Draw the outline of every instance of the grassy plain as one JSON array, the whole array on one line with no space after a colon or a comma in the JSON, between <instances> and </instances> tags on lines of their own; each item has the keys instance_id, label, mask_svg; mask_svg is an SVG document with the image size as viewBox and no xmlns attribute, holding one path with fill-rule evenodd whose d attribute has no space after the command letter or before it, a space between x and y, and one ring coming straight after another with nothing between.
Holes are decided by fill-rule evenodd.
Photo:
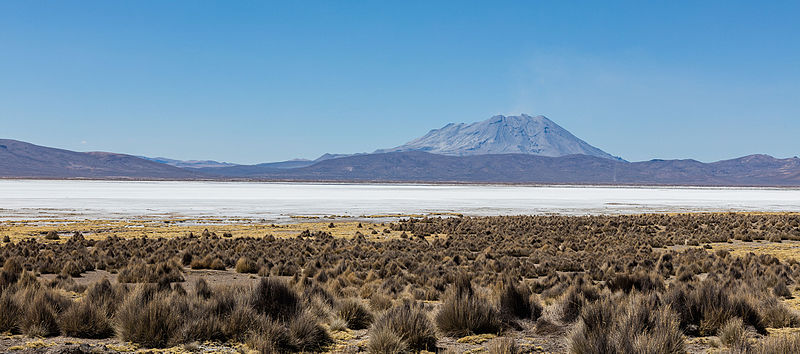
<instances>
[{"instance_id":1,"label":"grassy plain","mask_svg":"<svg viewBox=\"0 0 800 354\"><path fill-rule=\"evenodd\" d=\"M728 213L574 217L406 217L399 219L296 218L294 223L278 225L250 219L86 220L0 221L2 271L0 277L0 351L57 352L69 350L104 352L154 351L175 352L415 352L524 353L547 352L766 352L800 346L800 217L796 214ZM146 325L142 313L160 317L167 326ZM31 314L46 314L35 323L25 319ZM74 325L87 322L106 325L88 328Z\"/></svg>"}]
</instances>

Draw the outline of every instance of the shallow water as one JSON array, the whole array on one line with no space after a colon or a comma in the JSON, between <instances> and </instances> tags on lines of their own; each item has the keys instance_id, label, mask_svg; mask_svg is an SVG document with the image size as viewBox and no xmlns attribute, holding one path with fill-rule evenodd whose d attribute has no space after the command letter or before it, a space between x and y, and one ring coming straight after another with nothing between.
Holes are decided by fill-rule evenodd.
<instances>
[{"instance_id":1,"label":"shallow water","mask_svg":"<svg viewBox=\"0 0 800 354\"><path fill-rule=\"evenodd\" d=\"M602 214L621 214L653 212L748 211L800 211L800 189L758 188L620 187L572 186L447 185L397 184L254 183L250 182L160 182L41 180L0 180L0 219L70 218L193 217L253 218L279 222L290 220L291 216L345 215L354 217L379 214L460 213L468 215L564 214L571 215Z\"/></svg>"}]
</instances>

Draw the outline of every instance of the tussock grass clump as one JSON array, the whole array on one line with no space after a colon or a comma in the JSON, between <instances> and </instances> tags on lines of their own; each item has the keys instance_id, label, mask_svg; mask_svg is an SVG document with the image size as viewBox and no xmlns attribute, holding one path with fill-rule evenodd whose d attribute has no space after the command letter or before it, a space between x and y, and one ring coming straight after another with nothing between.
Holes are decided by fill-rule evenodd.
<instances>
[{"instance_id":1,"label":"tussock grass clump","mask_svg":"<svg viewBox=\"0 0 800 354\"><path fill-rule=\"evenodd\" d=\"M273 319L282 320L288 320L297 316L300 310L300 301L296 293L284 282L271 278L262 278L255 288L251 296L251 304L257 312Z\"/></svg>"},{"instance_id":2,"label":"tussock grass clump","mask_svg":"<svg viewBox=\"0 0 800 354\"><path fill-rule=\"evenodd\" d=\"M22 261L21 257L10 257L5 260L2 271L11 275L19 275L24 269L22 265Z\"/></svg>"},{"instance_id":3,"label":"tussock grass clump","mask_svg":"<svg viewBox=\"0 0 800 354\"><path fill-rule=\"evenodd\" d=\"M71 306L58 317L58 325L62 333L67 336L81 338L107 338L113 336L114 330L111 322L107 315L106 309L97 305L91 301L81 300Z\"/></svg>"},{"instance_id":4,"label":"tussock grass clump","mask_svg":"<svg viewBox=\"0 0 800 354\"><path fill-rule=\"evenodd\" d=\"M135 262L120 270L118 277L119 283L157 283L162 281L169 282L180 282L184 281L182 274L182 268L180 264L173 260L162 262L154 264L149 264L141 262Z\"/></svg>"},{"instance_id":5,"label":"tussock grass clump","mask_svg":"<svg viewBox=\"0 0 800 354\"><path fill-rule=\"evenodd\" d=\"M761 300L758 304L758 310L761 314L765 326L773 328L783 328L787 327L794 328L800 327L800 315L797 310L791 309L783 302L774 297L769 297Z\"/></svg>"},{"instance_id":6,"label":"tussock grass clump","mask_svg":"<svg viewBox=\"0 0 800 354\"><path fill-rule=\"evenodd\" d=\"M20 290L15 293L15 301L20 306L22 311L18 322L21 332L31 337L45 337L54 336L59 334L59 329L57 321L58 315L71 305L71 301L51 289L41 286L36 279L25 281L25 286L20 285L25 276L23 276L18 284Z\"/></svg>"},{"instance_id":7,"label":"tussock grass clump","mask_svg":"<svg viewBox=\"0 0 800 354\"><path fill-rule=\"evenodd\" d=\"M381 352L393 352L389 349L401 350L405 348L414 351L435 351L437 342L436 333L432 324L422 306L409 302L405 302L392 308L386 312L374 323L369 332L370 337L368 345L370 352L376 353ZM401 343L396 342L398 337Z\"/></svg>"},{"instance_id":8,"label":"tussock grass clump","mask_svg":"<svg viewBox=\"0 0 800 354\"><path fill-rule=\"evenodd\" d=\"M733 349L737 349L743 351L748 347L748 338L747 331L741 318L735 317L726 322L719 330L718 336L722 344Z\"/></svg>"},{"instance_id":9,"label":"tussock grass clump","mask_svg":"<svg viewBox=\"0 0 800 354\"><path fill-rule=\"evenodd\" d=\"M57 310L42 290L35 293L31 302L27 304L21 323L22 332L30 337L45 337L54 336L59 333L58 323L56 322Z\"/></svg>"},{"instance_id":10,"label":"tussock grass clump","mask_svg":"<svg viewBox=\"0 0 800 354\"><path fill-rule=\"evenodd\" d=\"M75 262L71 261L67 261L65 265L63 267L60 273L62 276L79 277L81 276L82 270Z\"/></svg>"},{"instance_id":11,"label":"tussock grass clump","mask_svg":"<svg viewBox=\"0 0 800 354\"><path fill-rule=\"evenodd\" d=\"M783 335L767 337L757 345L750 349L747 353L760 354L791 353L800 353L800 336L796 335Z\"/></svg>"},{"instance_id":12,"label":"tussock grass clump","mask_svg":"<svg viewBox=\"0 0 800 354\"><path fill-rule=\"evenodd\" d=\"M241 273L246 273L253 274L258 273L259 269L258 265L247 257L240 257L235 264L235 268L236 272Z\"/></svg>"},{"instance_id":13,"label":"tussock grass clump","mask_svg":"<svg viewBox=\"0 0 800 354\"><path fill-rule=\"evenodd\" d=\"M0 333L9 332L13 334L18 334L20 331L20 318L23 313L21 306L17 302L12 293L12 290L6 289L0 295Z\"/></svg>"},{"instance_id":14,"label":"tussock grass clump","mask_svg":"<svg viewBox=\"0 0 800 354\"><path fill-rule=\"evenodd\" d=\"M593 353L684 353L685 340L680 329L677 315L667 306L661 306L660 301L657 297L653 297L638 295L633 295L626 298L605 298L587 305L582 311L578 324L568 336L569 352L574 354Z\"/></svg>"},{"instance_id":15,"label":"tussock grass clump","mask_svg":"<svg viewBox=\"0 0 800 354\"><path fill-rule=\"evenodd\" d=\"M565 323L571 323L578 319L584 306L588 303L592 302L598 299L599 297L597 290L592 286L584 284L576 284L569 287L565 294L560 301L560 310L561 320Z\"/></svg>"},{"instance_id":16,"label":"tussock grass clump","mask_svg":"<svg viewBox=\"0 0 800 354\"><path fill-rule=\"evenodd\" d=\"M288 329L282 324L262 316L259 319L258 325L252 330L249 333L246 343L252 349L260 353L284 353L294 351L292 340Z\"/></svg>"},{"instance_id":17,"label":"tussock grass clump","mask_svg":"<svg viewBox=\"0 0 800 354\"><path fill-rule=\"evenodd\" d=\"M392 307L393 303L392 298L387 295L380 293L375 293L370 297L369 302L370 308L374 311L383 311L388 309Z\"/></svg>"},{"instance_id":18,"label":"tussock grass clump","mask_svg":"<svg viewBox=\"0 0 800 354\"><path fill-rule=\"evenodd\" d=\"M369 353L378 354L400 354L410 352L407 344L401 337L401 336L388 329L384 329L374 330L370 332L370 335L367 349Z\"/></svg>"},{"instance_id":19,"label":"tussock grass clump","mask_svg":"<svg viewBox=\"0 0 800 354\"><path fill-rule=\"evenodd\" d=\"M676 286L669 289L664 298L665 302L670 305L679 315L681 327L690 333L695 331L701 336L715 335L726 322L735 317L739 317L745 324L753 327L759 334L767 334L763 319L757 308L757 300L739 286L731 286L725 287L713 279L708 279L691 288L685 286Z\"/></svg>"},{"instance_id":20,"label":"tussock grass clump","mask_svg":"<svg viewBox=\"0 0 800 354\"><path fill-rule=\"evenodd\" d=\"M225 270L226 266L224 262L219 258L214 258L208 266L208 269L217 270Z\"/></svg>"},{"instance_id":21,"label":"tussock grass clump","mask_svg":"<svg viewBox=\"0 0 800 354\"><path fill-rule=\"evenodd\" d=\"M622 273L618 273L608 282L608 288L612 291L621 290L628 293L634 290L641 292L663 291L665 287L664 281L659 274L655 273L636 272L632 274Z\"/></svg>"},{"instance_id":22,"label":"tussock grass clump","mask_svg":"<svg viewBox=\"0 0 800 354\"><path fill-rule=\"evenodd\" d=\"M259 323L250 331L247 337L247 346L261 353L313 352L320 352L325 350L333 341L327 331L316 320L313 315L306 313L301 313L289 323L281 321L275 321L263 316L259 317Z\"/></svg>"},{"instance_id":23,"label":"tussock grass clump","mask_svg":"<svg viewBox=\"0 0 800 354\"><path fill-rule=\"evenodd\" d=\"M459 337L473 334L496 333L500 332L503 328L498 311L483 297L476 293L469 279L465 277L460 277L445 296L443 303L435 318L438 328L445 334Z\"/></svg>"},{"instance_id":24,"label":"tussock grass clump","mask_svg":"<svg viewBox=\"0 0 800 354\"><path fill-rule=\"evenodd\" d=\"M368 328L373 320L373 315L359 300L351 298L341 300L337 306L337 315L346 322L348 328L356 330Z\"/></svg>"},{"instance_id":25,"label":"tussock grass clump","mask_svg":"<svg viewBox=\"0 0 800 354\"><path fill-rule=\"evenodd\" d=\"M304 312L297 317L291 320L288 325L292 346L296 351L303 352L320 352L333 342L326 329L319 324L314 316Z\"/></svg>"},{"instance_id":26,"label":"tussock grass clump","mask_svg":"<svg viewBox=\"0 0 800 354\"><path fill-rule=\"evenodd\" d=\"M162 291L157 291L151 286L143 285L137 287L129 297L122 303L115 316L117 333L122 340L136 343L148 348L164 348L177 333L181 326L181 315L170 293Z\"/></svg>"},{"instance_id":27,"label":"tussock grass clump","mask_svg":"<svg viewBox=\"0 0 800 354\"><path fill-rule=\"evenodd\" d=\"M23 272L22 261L20 257L10 257L5 260L2 270L0 270L0 291L1 291L15 284L18 280L22 272Z\"/></svg>"},{"instance_id":28,"label":"tussock grass clump","mask_svg":"<svg viewBox=\"0 0 800 354\"><path fill-rule=\"evenodd\" d=\"M50 240L58 240L60 239L59 234L55 231L51 231L53 230L49 231L45 234L45 239Z\"/></svg>"},{"instance_id":29,"label":"tussock grass clump","mask_svg":"<svg viewBox=\"0 0 800 354\"><path fill-rule=\"evenodd\" d=\"M541 316L543 308L539 302L535 299L527 288L508 284L503 289L499 298L499 307L500 311L504 316L512 318L537 320Z\"/></svg>"},{"instance_id":30,"label":"tussock grass clump","mask_svg":"<svg viewBox=\"0 0 800 354\"><path fill-rule=\"evenodd\" d=\"M490 342L487 348L487 354L516 354L521 352L515 340L511 338L501 337L503 338L496 338Z\"/></svg>"},{"instance_id":31,"label":"tussock grass clump","mask_svg":"<svg viewBox=\"0 0 800 354\"><path fill-rule=\"evenodd\" d=\"M92 284L87 289L83 301L93 305L103 310L106 314L110 316L114 314L118 305L127 293L127 288L123 286L114 287L107 278L105 278Z\"/></svg>"}]
</instances>

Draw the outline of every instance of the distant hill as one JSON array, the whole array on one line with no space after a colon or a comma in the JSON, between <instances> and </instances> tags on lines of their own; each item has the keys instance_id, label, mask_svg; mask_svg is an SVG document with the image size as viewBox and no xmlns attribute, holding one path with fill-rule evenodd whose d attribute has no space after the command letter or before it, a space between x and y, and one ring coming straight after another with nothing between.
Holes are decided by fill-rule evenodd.
<instances>
[{"instance_id":1,"label":"distant hill","mask_svg":"<svg viewBox=\"0 0 800 354\"><path fill-rule=\"evenodd\" d=\"M214 168L236 166L238 165L236 164L224 162L220 162L211 160L180 160L172 159L161 157L154 157L154 158L143 156L137 156L137 157L151 161L169 165L182 168Z\"/></svg>"},{"instance_id":2,"label":"distant hill","mask_svg":"<svg viewBox=\"0 0 800 354\"><path fill-rule=\"evenodd\" d=\"M198 172L204 173L220 177L238 178L245 177L253 177L262 175L269 172L274 172L277 170L292 169L310 166L322 161L344 157L354 156L363 154L333 154L327 153L314 160L298 159L277 162L265 163L253 165L241 165L217 167L212 167L196 168Z\"/></svg>"},{"instance_id":3,"label":"distant hill","mask_svg":"<svg viewBox=\"0 0 800 354\"><path fill-rule=\"evenodd\" d=\"M800 158L778 159L764 155L755 155L712 163L704 163L693 160L657 160L633 163L585 155L571 155L559 157L550 157L522 154L508 154L461 156L448 156L416 151L360 155L326 160L307 167L284 170L264 170L259 173L251 173L246 178L275 180L336 181L366 181L473 182L545 183L606 184L730 186L800 186Z\"/></svg>"},{"instance_id":4,"label":"distant hill","mask_svg":"<svg viewBox=\"0 0 800 354\"><path fill-rule=\"evenodd\" d=\"M199 177L199 173L143 159L129 155L101 152L79 152L45 147L14 140L0 139L0 177L68 178L132 178L155 179L189 179Z\"/></svg>"},{"instance_id":5,"label":"distant hill","mask_svg":"<svg viewBox=\"0 0 800 354\"><path fill-rule=\"evenodd\" d=\"M496 154L525 154L554 157L580 154L610 159L620 159L587 143L544 116L531 116L523 114L519 116L508 116L498 115L483 121L470 124L461 123L457 124L451 123L439 129L432 130L424 136L394 148L377 150L376 153L415 151L420 151L445 155L462 156Z\"/></svg>"}]
</instances>

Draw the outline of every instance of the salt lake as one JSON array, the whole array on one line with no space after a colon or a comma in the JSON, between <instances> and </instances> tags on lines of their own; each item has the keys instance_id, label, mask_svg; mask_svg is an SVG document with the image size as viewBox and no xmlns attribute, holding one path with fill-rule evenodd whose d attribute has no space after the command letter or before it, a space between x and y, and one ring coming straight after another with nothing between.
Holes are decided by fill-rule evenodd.
<instances>
[{"instance_id":1,"label":"salt lake","mask_svg":"<svg viewBox=\"0 0 800 354\"><path fill-rule=\"evenodd\" d=\"M206 217L263 219L276 222L287 222L293 217L337 215L355 217L368 215L454 213L477 215L559 214L564 215L740 211L800 212L800 189L780 188L636 187L580 186L462 185L396 184L255 183L251 182L33 180L0 180L0 219L75 218L131 218Z\"/></svg>"}]
</instances>

